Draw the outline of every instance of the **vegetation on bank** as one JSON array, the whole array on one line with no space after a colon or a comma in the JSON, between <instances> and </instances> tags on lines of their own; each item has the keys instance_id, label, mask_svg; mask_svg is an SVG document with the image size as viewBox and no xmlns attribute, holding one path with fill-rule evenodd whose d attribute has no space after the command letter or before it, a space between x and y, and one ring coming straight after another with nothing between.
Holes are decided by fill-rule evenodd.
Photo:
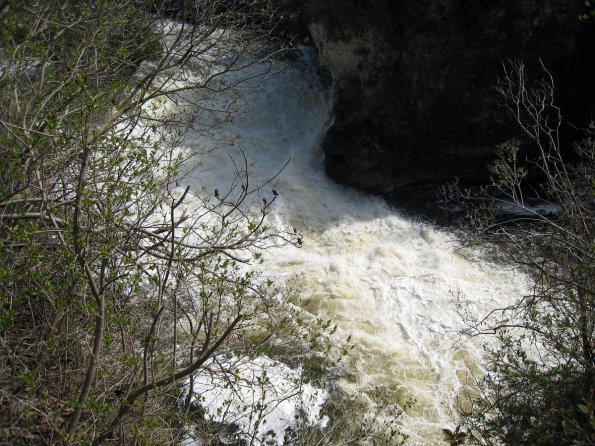
<instances>
[{"instance_id":1,"label":"vegetation on bank","mask_svg":"<svg viewBox=\"0 0 595 446\"><path fill-rule=\"evenodd\" d=\"M541 79L533 80L521 62L505 64L504 76L497 86L503 106L513 115L521 131L520 138L498 146L498 158L492 167L493 183L477 193L456 190L454 194L468 203L472 223L466 243L491 249L511 264L517 266L533 280L531 290L513 305L469 321L468 334L490 336L485 353L487 375L478 379L479 395L473 401L461 401L462 415L474 444L537 445L595 445L595 130L593 126L584 130L584 138L575 145L577 161L571 163L560 137L563 113L556 105L554 79L544 66Z\"/></svg>"},{"instance_id":2,"label":"vegetation on bank","mask_svg":"<svg viewBox=\"0 0 595 446\"><path fill-rule=\"evenodd\" d=\"M15 444L177 444L187 433L187 424L196 418L190 399L180 398L181 386L209 361L236 356L250 356L275 343L294 343L302 331L288 306L279 305L274 284L239 266L266 247L280 243L298 243L299 234L273 233L264 224L275 198L271 191L261 191L270 200L263 204L249 187L245 166L240 165L228 191L222 184L221 195L175 187L186 155L173 150L188 131L201 131L196 112L166 114L153 105L162 100L183 103L228 87L217 82L227 71L240 69L247 63L238 59L263 50L262 32L241 18L240 11L218 10L214 2L205 2L200 12L201 26L166 23L148 12L153 5L113 1L1 2L0 177L0 289L0 383L0 441ZM233 12L236 34L222 34L219 23L229 24ZM187 76L198 60L203 60L195 77ZM246 331L261 333L247 338ZM183 210L190 203L191 215Z\"/></svg>"}]
</instances>

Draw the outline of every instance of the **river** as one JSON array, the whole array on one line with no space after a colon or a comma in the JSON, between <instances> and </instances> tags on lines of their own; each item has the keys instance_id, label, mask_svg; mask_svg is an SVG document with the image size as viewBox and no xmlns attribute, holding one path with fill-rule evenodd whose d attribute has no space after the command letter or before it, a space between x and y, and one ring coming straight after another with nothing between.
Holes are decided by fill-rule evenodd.
<instances>
[{"instance_id":1,"label":"river","mask_svg":"<svg viewBox=\"0 0 595 446\"><path fill-rule=\"evenodd\" d=\"M335 183L325 176L320 144L332 121L332 87L320 74L314 49L301 48L294 57L276 61L269 73L243 83L244 93L239 103L239 113L216 124L216 142L197 134L187 140L188 147L211 145L212 152L195 157L200 167L184 181L193 188L224 189L235 174L232 160L246 156L251 184L262 184L281 170L262 190L269 195L273 187L279 194L268 221L278 229L296 228L303 236L303 247L286 246L264 252L263 271L279 283L292 282L299 292L312 299L312 310L337 324L336 338L343 340L350 336L355 345L344 361L349 372L339 383L347 391L374 395L381 389L384 396L404 407L407 401L414 401L400 418L402 430L410 436L410 445L442 444L442 428L454 428L457 421L454 405L473 392L474 377L481 377L481 339L463 339L458 334L463 326L463 313L484 314L521 294L525 283L521 275L487 260L478 252L460 249L454 233L404 216L381 199ZM231 83L247 73L230 73L222 81ZM248 70L269 71L267 65L257 64Z\"/></svg>"}]
</instances>

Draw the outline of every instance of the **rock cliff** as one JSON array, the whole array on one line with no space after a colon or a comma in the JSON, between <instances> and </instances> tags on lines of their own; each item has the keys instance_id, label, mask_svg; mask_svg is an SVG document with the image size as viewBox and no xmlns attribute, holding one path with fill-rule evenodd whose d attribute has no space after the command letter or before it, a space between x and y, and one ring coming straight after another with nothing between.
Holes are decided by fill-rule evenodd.
<instances>
[{"instance_id":1,"label":"rock cliff","mask_svg":"<svg viewBox=\"0 0 595 446\"><path fill-rule=\"evenodd\" d=\"M456 176L467 182L485 182L488 177L487 165L495 145L509 138L516 130L498 102L493 86L501 72L503 59L520 58L538 75L538 60L542 59L557 80L563 113L575 126L584 126L595 114L594 61L595 25L582 23L578 19L584 8L583 2L564 0L383 0L311 0L305 3L301 12L314 44L318 47L322 63L330 70L335 86L335 121L323 144L327 172L335 180L388 196L408 190L421 190L423 185L442 183Z\"/></svg>"}]
</instances>

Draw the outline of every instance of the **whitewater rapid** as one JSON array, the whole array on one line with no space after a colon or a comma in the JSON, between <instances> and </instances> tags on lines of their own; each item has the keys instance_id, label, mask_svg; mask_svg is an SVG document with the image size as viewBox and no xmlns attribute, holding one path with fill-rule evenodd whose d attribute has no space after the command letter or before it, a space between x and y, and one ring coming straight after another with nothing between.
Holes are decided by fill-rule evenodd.
<instances>
[{"instance_id":1,"label":"whitewater rapid","mask_svg":"<svg viewBox=\"0 0 595 446\"><path fill-rule=\"evenodd\" d=\"M484 314L520 295L526 285L523 277L503 267L494 265L472 251L457 250L456 237L451 233L404 217L380 199L334 183L325 176L320 144L332 120L332 87L319 74L314 50L303 48L296 57L275 62L272 68L261 63L248 69L268 73L243 84L245 91L238 105L239 115L219 121L214 129L215 141L195 133L187 138L185 150L206 153L195 157L199 167L181 184L208 191L227 188L234 175L233 159L246 157L251 184L261 184L283 169L262 191L269 194L273 187L279 194L268 221L278 229L296 228L303 236L303 247L287 246L265 252L263 270L278 282L292 281L300 293L312 299L314 311L338 324L337 339L351 338L356 346L345 359L349 374L339 383L348 391L377 392L379 387L392 401L404 406L408 401L414 401L401 418L402 430L411 436L410 444L441 444L443 428L454 428L457 421L454 405L458 399L473 391L473 376L481 376L481 339L464 340L457 334L463 326L463 311ZM246 73L230 73L226 79L230 83Z\"/></svg>"}]
</instances>

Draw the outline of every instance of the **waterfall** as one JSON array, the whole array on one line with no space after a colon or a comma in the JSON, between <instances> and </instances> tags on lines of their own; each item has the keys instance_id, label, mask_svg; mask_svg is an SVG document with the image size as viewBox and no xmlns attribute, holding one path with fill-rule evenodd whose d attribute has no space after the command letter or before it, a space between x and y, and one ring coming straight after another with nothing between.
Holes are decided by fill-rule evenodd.
<instances>
[{"instance_id":1,"label":"waterfall","mask_svg":"<svg viewBox=\"0 0 595 446\"><path fill-rule=\"evenodd\" d=\"M331 87L319 76L315 52L303 47L299 57L274 62L272 66L257 64L248 69L267 73L243 83L245 91L238 103L240 115L217 123L215 142L197 134L189 137L187 151L210 144L213 150L196 157L199 167L184 180L186 185L211 191L233 178L234 166L231 160L246 156L251 184L261 184L274 177L266 186L267 192L274 188L279 194L269 220L270 224L283 229L294 227L303 235L303 247L288 246L264 252L263 270L280 284L299 275L298 291L311 298L316 312L338 324L337 339L351 338L356 345L346 358L350 378L341 379L340 385L347 391L369 391L380 386L396 402L402 405L414 399L401 418L403 431L411 436L410 444L440 444L442 437L441 428L455 428L454 404L473 392L474 377L481 376L481 339L461 339L458 333L463 327L463 311L485 314L521 295L526 285L521 275L490 262L472 250L457 250L456 236L452 233L405 217L382 200L334 183L325 176L320 144L331 122ZM231 83L247 73L229 73L225 79Z\"/></svg>"}]
</instances>

